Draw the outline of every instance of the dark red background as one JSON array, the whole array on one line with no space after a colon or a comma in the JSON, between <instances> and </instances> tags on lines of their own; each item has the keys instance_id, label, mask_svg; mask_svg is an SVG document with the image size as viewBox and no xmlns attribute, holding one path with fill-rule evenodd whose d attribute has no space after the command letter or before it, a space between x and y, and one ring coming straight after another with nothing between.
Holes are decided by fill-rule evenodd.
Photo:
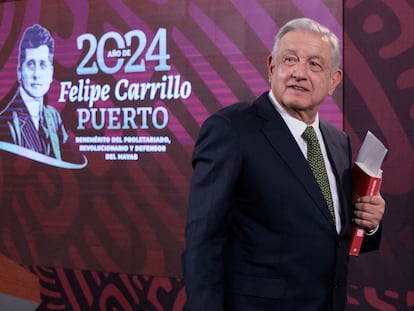
<instances>
[{"instance_id":1,"label":"dark red background","mask_svg":"<svg viewBox=\"0 0 414 311\"><path fill-rule=\"evenodd\" d=\"M183 235L188 185L191 174L191 150L202 121L215 110L239 100L251 99L268 88L265 61L277 29L290 18L302 16L314 18L331 27L344 42L344 84L322 107L322 116L350 134L356 153L368 128L384 142L390 150L384 164L384 180L382 192L387 201L387 210L384 219L384 239L380 251L352 258L349 285L349 310L414 310L414 213L412 208L414 181L413 151L414 43L412 24L414 9L412 1L321 1L228 0L212 1L159 0L155 1L9 1L0 5L0 101L2 108L13 95L18 85L16 79L17 47L22 31L33 23L39 23L50 30L56 42L54 89L56 99L59 81L78 80L75 70L81 56L75 47L76 38L80 33L91 32L98 36L113 30L124 33L132 29L142 29L149 37L160 27L167 27L171 72L192 82L194 94L187 100L145 102L146 106L163 105L169 109L170 117L169 127L161 131L150 130L144 134L169 136L173 141L166 154L143 154L137 162L118 162L104 161L101 154L88 154L89 166L82 170L62 170L1 152L0 157L0 251L25 266L39 276L42 288L42 310L111 310L182 310L185 306L184 282L181 278L180 255L183 248ZM76 130L75 107L68 104L56 104L72 137L84 134ZM162 73L148 71L136 78L158 81ZM101 75L95 81L115 82L121 77Z\"/></svg>"},{"instance_id":2,"label":"dark red background","mask_svg":"<svg viewBox=\"0 0 414 311\"><path fill-rule=\"evenodd\" d=\"M382 192L387 201L386 213L384 217L384 233L380 251L351 259L351 272L349 282L349 310L414 310L414 211L412 203L414 199L414 129L413 125L414 113L414 73L413 69L414 41L412 22L414 18L414 5L412 1L344 1L344 61L345 65L344 98L344 129L351 137L356 153L367 130L370 130L388 145L389 151L383 166L384 170Z\"/></svg>"}]
</instances>

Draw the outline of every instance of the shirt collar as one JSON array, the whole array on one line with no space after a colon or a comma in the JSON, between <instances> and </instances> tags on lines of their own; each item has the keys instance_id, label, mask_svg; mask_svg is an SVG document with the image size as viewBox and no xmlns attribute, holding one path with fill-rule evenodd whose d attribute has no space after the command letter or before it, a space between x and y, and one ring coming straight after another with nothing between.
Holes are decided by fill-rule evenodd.
<instances>
[{"instance_id":1,"label":"shirt collar","mask_svg":"<svg viewBox=\"0 0 414 311\"><path fill-rule=\"evenodd\" d=\"M304 122L290 115L284 107L278 103L272 91L270 89L269 94L269 98L271 102L275 108L281 116L287 125L290 131L296 140L300 139L302 134L305 130L308 125ZM315 121L310 125L314 127L315 131L320 132L319 127L319 113L317 113L315 119Z\"/></svg>"},{"instance_id":2,"label":"shirt collar","mask_svg":"<svg viewBox=\"0 0 414 311\"><path fill-rule=\"evenodd\" d=\"M39 116L39 115L42 111L43 105L42 103L35 99L30 96L29 95L23 87L20 87L20 94L25 104L28 111L31 116Z\"/></svg>"}]
</instances>

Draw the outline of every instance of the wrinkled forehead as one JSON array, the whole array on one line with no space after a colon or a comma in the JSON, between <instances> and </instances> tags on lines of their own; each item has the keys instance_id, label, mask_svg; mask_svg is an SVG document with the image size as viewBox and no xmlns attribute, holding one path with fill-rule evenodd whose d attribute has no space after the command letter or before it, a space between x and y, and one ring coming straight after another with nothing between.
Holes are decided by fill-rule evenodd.
<instances>
[{"instance_id":1,"label":"wrinkled forehead","mask_svg":"<svg viewBox=\"0 0 414 311\"><path fill-rule=\"evenodd\" d=\"M287 32L280 40L278 50L278 54L282 54L287 52L290 53L290 52L309 56L316 56L327 60L331 60L332 56L333 48L328 38L321 34L313 32L307 31L296 31Z\"/></svg>"},{"instance_id":2,"label":"wrinkled forehead","mask_svg":"<svg viewBox=\"0 0 414 311\"><path fill-rule=\"evenodd\" d=\"M302 30L296 30L286 33L280 40L280 44L287 43L299 46L307 45L311 48L317 47L321 49L327 48L330 50L332 46L327 36L322 34L310 31Z\"/></svg>"},{"instance_id":3,"label":"wrinkled forehead","mask_svg":"<svg viewBox=\"0 0 414 311\"><path fill-rule=\"evenodd\" d=\"M24 52L25 52L25 60L26 62L32 60L43 60L50 61L50 57L51 57L49 49L50 48L46 45L41 45L41 46L34 48L26 48Z\"/></svg>"}]
</instances>

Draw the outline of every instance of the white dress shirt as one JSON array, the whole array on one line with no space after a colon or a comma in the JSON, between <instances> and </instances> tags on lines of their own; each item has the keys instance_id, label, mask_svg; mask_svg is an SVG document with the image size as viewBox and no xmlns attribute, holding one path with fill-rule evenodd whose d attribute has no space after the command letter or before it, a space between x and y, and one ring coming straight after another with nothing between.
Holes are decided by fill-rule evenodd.
<instances>
[{"instance_id":1,"label":"white dress shirt","mask_svg":"<svg viewBox=\"0 0 414 311\"><path fill-rule=\"evenodd\" d=\"M322 134L319 128L319 114L317 114L315 120L311 125L315 130L321 149L325 163L326 168L328 176L333 203L336 223L336 229L338 234L341 230L340 208L338 195L337 190L337 185L336 180L330 161L329 161L327 153ZM284 107L279 104L271 91L270 90L269 95L270 100L287 125L289 129L296 141L305 158L307 158L307 144L302 135L308 125L304 122L294 117L288 113Z\"/></svg>"},{"instance_id":2,"label":"white dress shirt","mask_svg":"<svg viewBox=\"0 0 414 311\"><path fill-rule=\"evenodd\" d=\"M34 124L37 130L39 131L39 125L42 111L43 103L33 98L27 94L23 87L20 87L20 93L23 100Z\"/></svg>"}]
</instances>

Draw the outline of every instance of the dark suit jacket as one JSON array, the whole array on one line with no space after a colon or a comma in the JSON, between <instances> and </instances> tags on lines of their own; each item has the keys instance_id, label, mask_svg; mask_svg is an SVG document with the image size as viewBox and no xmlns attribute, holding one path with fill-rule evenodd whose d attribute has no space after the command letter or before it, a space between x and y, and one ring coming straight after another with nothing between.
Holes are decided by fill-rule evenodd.
<instances>
[{"instance_id":1,"label":"dark suit jacket","mask_svg":"<svg viewBox=\"0 0 414 311\"><path fill-rule=\"evenodd\" d=\"M338 236L323 196L308 164L284 121L272 105L266 92L252 104L239 104L223 109L206 120L202 127L193 155L194 174L192 178L186 229L186 248L182 258L189 307L191 311L232 310L239 311L256 310L307 311L344 310L346 302L346 289L352 213L350 168L352 163L350 142L347 135L333 126L321 120L320 126L337 181L341 208L343 229ZM365 250L377 249L379 241L379 233L365 240Z\"/></svg>"},{"instance_id":2,"label":"dark suit jacket","mask_svg":"<svg viewBox=\"0 0 414 311\"><path fill-rule=\"evenodd\" d=\"M13 99L4 110L0 114L0 141L9 142L34 151L40 153L60 159L62 151L62 146L66 144L68 140L68 135L62 122L59 112L53 107L46 104L46 97L45 100L45 105L43 109L42 120L39 131L35 127L28 110L21 96L19 90ZM52 136L56 137L57 145L53 148L51 141Z\"/></svg>"}]
</instances>

